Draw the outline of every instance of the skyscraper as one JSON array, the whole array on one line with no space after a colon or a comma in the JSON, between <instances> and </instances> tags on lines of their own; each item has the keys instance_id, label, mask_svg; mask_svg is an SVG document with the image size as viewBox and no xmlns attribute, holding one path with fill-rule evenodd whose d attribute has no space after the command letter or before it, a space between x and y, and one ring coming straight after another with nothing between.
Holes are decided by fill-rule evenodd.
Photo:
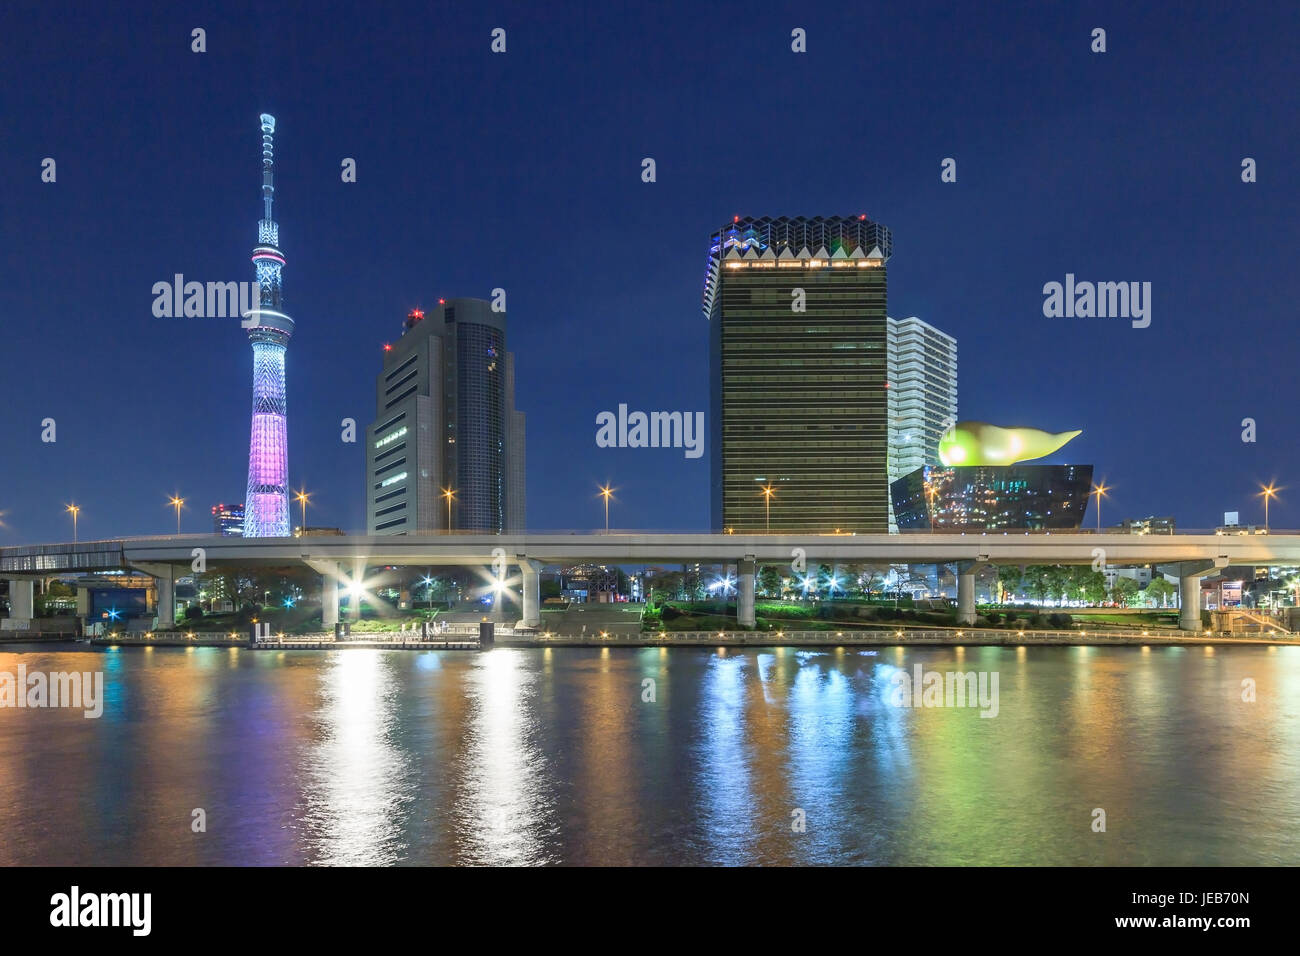
<instances>
[{"instance_id":1,"label":"skyscraper","mask_svg":"<svg viewBox=\"0 0 1300 956\"><path fill-rule=\"evenodd\" d=\"M287 462L285 359L288 342L294 330L294 321L282 312L281 269L285 260L278 246L278 226L272 216L274 116L261 114L264 218L259 222L259 243L251 255L260 292L258 308L246 314L244 321L253 350L253 400L244 537L287 537L290 533Z\"/></svg>"},{"instance_id":2,"label":"skyscraper","mask_svg":"<svg viewBox=\"0 0 1300 956\"><path fill-rule=\"evenodd\" d=\"M736 218L711 237L702 310L711 322L711 516L713 529L739 532L885 532L887 528L886 263L893 249L887 227L860 217Z\"/></svg>"},{"instance_id":3,"label":"skyscraper","mask_svg":"<svg viewBox=\"0 0 1300 956\"><path fill-rule=\"evenodd\" d=\"M402 338L385 349L383 370L377 378L377 417L367 430L367 531L372 534L433 533L448 530L494 533L524 529L524 414L514 409L513 355L506 351L506 315L479 298L443 300L429 313L414 309L407 317Z\"/></svg>"},{"instance_id":4,"label":"skyscraper","mask_svg":"<svg viewBox=\"0 0 1300 956\"><path fill-rule=\"evenodd\" d=\"M227 505L222 503L212 507L211 511L214 519L214 532L223 536L244 536L245 506L241 504Z\"/></svg>"},{"instance_id":5,"label":"skyscraper","mask_svg":"<svg viewBox=\"0 0 1300 956\"><path fill-rule=\"evenodd\" d=\"M945 430L957 421L957 344L955 339L916 317L902 319L888 318L888 353L889 482L893 482L926 464L938 464L938 440ZM897 530L891 498L890 505L890 532Z\"/></svg>"}]
</instances>

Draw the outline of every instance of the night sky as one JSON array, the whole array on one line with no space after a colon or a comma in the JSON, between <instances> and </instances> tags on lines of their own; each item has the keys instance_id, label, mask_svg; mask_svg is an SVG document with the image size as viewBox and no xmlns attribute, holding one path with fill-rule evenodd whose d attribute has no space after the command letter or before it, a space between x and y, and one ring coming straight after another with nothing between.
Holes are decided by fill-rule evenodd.
<instances>
[{"instance_id":1,"label":"night sky","mask_svg":"<svg viewBox=\"0 0 1300 956\"><path fill-rule=\"evenodd\" d=\"M1172 513L1183 528L1213 528L1227 509L1262 522L1257 486L1273 478L1289 488L1271 508L1274 527L1300 524L1300 449L1295 442L1297 246L1297 4L697 4L320 4L220 3L190 5L6 4L0 65L3 368L0 372L0 544L71 539L67 502L81 504L81 538L174 532L173 492L186 497L183 531L211 531L211 504L242 501L247 474L252 352L237 319L153 318L151 286L178 273L199 281L249 281L260 206L259 112L276 115L276 213L285 255L285 309L298 323L288 354L290 484L312 492L309 524L364 529L364 445L342 443L340 420L372 421L383 343L396 339L408 309L506 288L519 406L526 414L530 529L596 529L604 519L597 484L615 485L614 528L706 530L708 458L686 459L680 450L596 448L595 414L618 409L708 411L707 323L699 308L709 234L734 215L868 215L893 229L889 313L919 316L959 339L959 418L1084 433L1051 461L1091 462L1113 488L1102 520ZM1082 280L1152 282L1152 325L1143 330L1124 319L1044 318L1042 286L1070 272ZM507 29L507 53L489 52L492 28ZM1242 157L1258 161L1258 183L1241 182ZM1092 28L1107 29L1107 53L1090 52ZM942 158L957 159L957 183L940 182ZM807 54L790 51L793 28L807 30ZM192 28L206 29L207 53L191 53ZM41 182L42 158L57 160L57 183ZM658 182L641 182L642 158L656 159ZM340 181L343 158L356 159L358 182ZM57 442L41 442L41 419L56 419ZM1257 421L1257 443L1241 442L1244 417Z\"/></svg>"}]
</instances>

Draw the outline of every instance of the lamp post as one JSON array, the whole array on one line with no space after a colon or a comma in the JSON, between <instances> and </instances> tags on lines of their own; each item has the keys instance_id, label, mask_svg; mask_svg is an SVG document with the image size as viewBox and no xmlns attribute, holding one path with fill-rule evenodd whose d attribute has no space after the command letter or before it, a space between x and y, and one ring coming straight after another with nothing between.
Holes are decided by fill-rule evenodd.
<instances>
[{"instance_id":1,"label":"lamp post","mask_svg":"<svg viewBox=\"0 0 1300 956\"><path fill-rule=\"evenodd\" d=\"M774 490L769 483L762 490L765 500L766 513L765 522L765 531L770 532L770 505L771 499L774 494Z\"/></svg>"},{"instance_id":2,"label":"lamp post","mask_svg":"<svg viewBox=\"0 0 1300 956\"><path fill-rule=\"evenodd\" d=\"M179 537L180 531L180 514L181 508L184 502L184 499L177 496L173 495L168 504L176 509L177 529L177 534Z\"/></svg>"},{"instance_id":3,"label":"lamp post","mask_svg":"<svg viewBox=\"0 0 1300 956\"><path fill-rule=\"evenodd\" d=\"M1100 485L1094 484L1091 494L1095 495L1097 499L1096 506L1097 530L1099 533L1101 529L1100 509L1102 499L1111 487L1106 485L1104 479Z\"/></svg>"},{"instance_id":4,"label":"lamp post","mask_svg":"<svg viewBox=\"0 0 1300 956\"><path fill-rule=\"evenodd\" d=\"M1271 498L1277 495L1278 489L1271 483L1267 486L1261 485L1261 491L1257 496L1263 497L1264 501L1265 519L1266 532L1269 532L1269 503Z\"/></svg>"},{"instance_id":5,"label":"lamp post","mask_svg":"<svg viewBox=\"0 0 1300 956\"><path fill-rule=\"evenodd\" d=\"M609 533L609 503L612 496L613 489L606 484L605 486L600 486L600 496L604 497L605 521L605 532Z\"/></svg>"},{"instance_id":6,"label":"lamp post","mask_svg":"<svg viewBox=\"0 0 1300 956\"><path fill-rule=\"evenodd\" d=\"M306 506L309 500L309 495L303 489L295 494L295 500L299 502L301 506L302 520L302 535L305 536L307 527L305 514Z\"/></svg>"},{"instance_id":7,"label":"lamp post","mask_svg":"<svg viewBox=\"0 0 1300 956\"><path fill-rule=\"evenodd\" d=\"M81 508L74 503L67 506L65 510L73 515L72 516L74 527L74 544L78 543L77 523L78 515Z\"/></svg>"},{"instance_id":8,"label":"lamp post","mask_svg":"<svg viewBox=\"0 0 1300 956\"><path fill-rule=\"evenodd\" d=\"M455 495L455 491L449 487L442 489L442 494L446 501L448 518L447 519L447 533L450 534L452 530L452 503Z\"/></svg>"}]
</instances>

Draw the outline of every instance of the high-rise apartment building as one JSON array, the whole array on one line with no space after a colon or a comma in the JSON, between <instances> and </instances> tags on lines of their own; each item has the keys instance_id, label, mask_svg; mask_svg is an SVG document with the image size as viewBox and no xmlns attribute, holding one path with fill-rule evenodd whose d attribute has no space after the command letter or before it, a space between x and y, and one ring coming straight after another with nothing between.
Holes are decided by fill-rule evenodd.
<instances>
[{"instance_id":1,"label":"high-rise apartment building","mask_svg":"<svg viewBox=\"0 0 1300 956\"><path fill-rule=\"evenodd\" d=\"M742 532L884 532L888 529L886 265L893 249L889 229L864 217L736 218L711 237L702 310L711 322L711 399L710 403L711 519L714 530Z\"/></svg>"},{"instance_id":2,"label":"high-rise apartment building","mask_svg":"<svg viewBox=\"0 0 1300 956\"><path fill-rule=\"evenodd\" d=\"M524 529L524 414L514 409L513 356L506 351L506 315L479 298L443 300L427 315L418 309L408 314L402 338L385 349L383 370L377 378L377 416L366 432L367 529L370 534L436 533L445 530L497 533Z\"/></svg>"},{"instance_id":3,"label":"high-rise apartment building","mask_svg":"<svg viewBox=\"0 0 1300 956\"><path fill-rule=\"evenodd\" d=\"M955 339L916 317L901 319L889 318L887 327L889 450L888 481L892 482L927 464L937 464L939 439L945 430L957 421L957 344ZM891 500L889 514L891 531L897 531Z\"/></svg>"}]
</instances>

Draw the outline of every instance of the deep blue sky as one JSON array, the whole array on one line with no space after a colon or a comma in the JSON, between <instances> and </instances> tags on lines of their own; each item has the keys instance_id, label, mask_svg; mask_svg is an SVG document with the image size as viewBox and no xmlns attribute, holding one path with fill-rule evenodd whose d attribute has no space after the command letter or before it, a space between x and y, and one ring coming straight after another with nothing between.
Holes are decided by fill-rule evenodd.
<instances>
[{"instance_id":1,"label":"deep blue sky","mask_svg":"<svg viewBox=\"0 0 1300 956\"><path fill-rule=\"evenodd\" d=\"M0 372L0 543L69 539L68 501L82 504L82 537L168 532L175 524L165 499L177 490L188 500L184 530L210 530L209 505L244 497L251 387L250 348L236 320L153 318L151 286L179 272L197 280L249 280L259 212L259 112L277 115L277 193L287 310L298 321L288 360L291 482L314 493L309 523L363 528L363 446L340 443L340 419L372 420L382 344L396 337L408 308L506 287L520 407L528 414L529 527L598 527L597 483L615 484L614 526L681 530L707 527L707 461L669 450L605 450L595 447L595 413L610 408L707 410L707 324L699 309L708 234L733 215L868 215L891 226L890 314L918 315L959 338L960 417L1085 433L1055 459L1090 463L1115 487L1102 518L1172 513L1186 527L1213 527L1226 509L1257 518L1256 485L1273 477L1292 487L1272 509L1275 526L1300 523L1300 449L1295 442L1297 238L1297 4L644 4L228 4L5 6L0 67L3 368ZM1152 281L1153 322L1142 331L1119 319L1044 319L1041 287L1070 271L1081 279ZM940 183L940 160L958 159L958 183ZM1242 157L1258 160L1259 183L1240 182ZM206 28L208 53L190 53L190 29ZM508 53L492 55L489 32L507 28ZM1090 53L1090 30L1107 29L1108 53ZM789 51L794 26L808 30L808 53ZM344 156L358 160L358 183L339 181ZM657 159L658 183L640 182L644 156ZM58 443L39 441L44 417L57 419ZM57 159L57 184L39 181L45 156ZM1258 443L1242 444L1240 421L1256 419Z\"/></svg>"}]
</instances>

